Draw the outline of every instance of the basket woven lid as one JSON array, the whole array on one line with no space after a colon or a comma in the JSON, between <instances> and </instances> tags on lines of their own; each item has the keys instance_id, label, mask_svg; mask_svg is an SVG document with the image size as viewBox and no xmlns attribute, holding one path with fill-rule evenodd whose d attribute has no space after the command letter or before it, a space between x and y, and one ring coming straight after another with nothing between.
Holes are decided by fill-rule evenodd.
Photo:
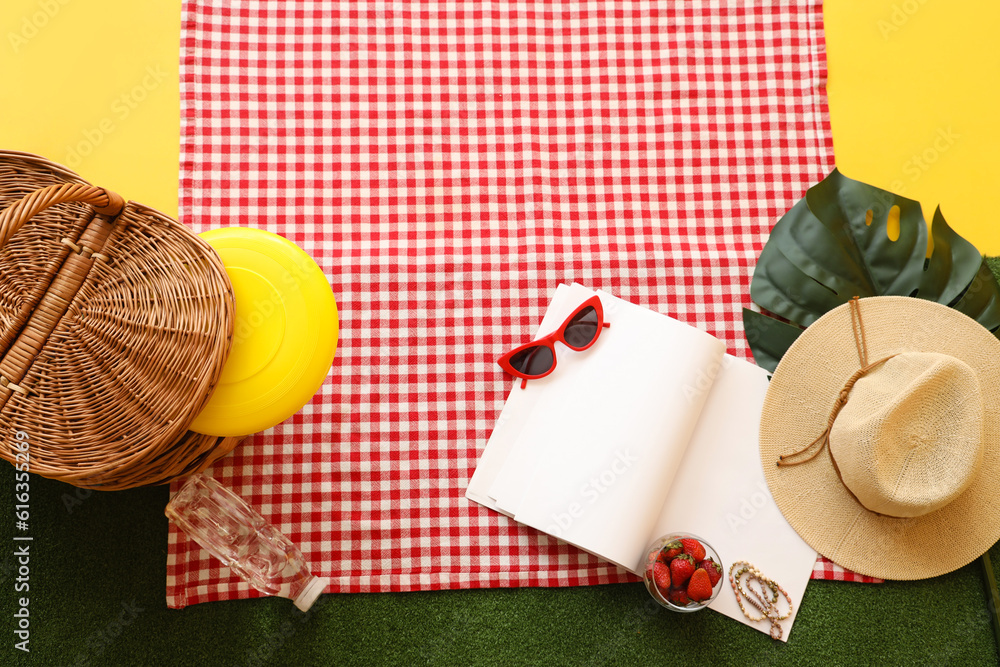
<instances>
[{"instance_id":1,"label":"basket woven lid","mask_svg":"<svg viewBox=\"0 0 1000 667\"><path fill-rule=\"evenodd\" d=\"M234 286L236 307L233 345L217 389L202 411L190 425L193 431L219 436L232 436L265 430L285 420L301 409L322 385L334 358L338 333L337 309L331 288L321 269L307 253L284 237L259 229L230 227L210 230L201 235L219 254Z\"/></svg>"},{"instance_id":2,"label":"basket woven lid","mask_svg":"<svg viewBox=\"0 0 1000 667\"><path fill-rule=\"evenodd\" d=\"M66 168L31 154L0 151L0 425L0 455L13 463L12 437L26 438L30 444L30 471L81 486L110 489L160 483L207 465L218 452L219 438L189 432L188 425L206 403L219 379L231 343L234 306L232 288L219 258L210 246L184 226L158 212L91 185Z\"/></svg>"}]
</instances>

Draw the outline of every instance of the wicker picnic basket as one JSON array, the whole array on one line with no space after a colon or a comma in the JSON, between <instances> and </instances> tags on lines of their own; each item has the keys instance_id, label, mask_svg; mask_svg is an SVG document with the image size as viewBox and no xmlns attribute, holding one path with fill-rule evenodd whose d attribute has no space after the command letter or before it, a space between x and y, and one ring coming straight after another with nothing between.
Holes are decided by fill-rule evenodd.
<instances>
[{"instance_id":1,"label":"wicker picnic basket","mask_svg":"<svg viewBox=\"0 0 1000 667\"><path fill-rule=\"evenodd\" d=\"M210 246L184 226L158 212L91 185L66 168L35 155L0 150L0 456L14 464L25 462L22 442L28 442L28 470L81 487L112 490L163 483L202 469L234 447L240 438L217 438L187 430L214 390L229 352L233 332L234 304L232 287L219 257Z\"/></svg>"}]
</instances>

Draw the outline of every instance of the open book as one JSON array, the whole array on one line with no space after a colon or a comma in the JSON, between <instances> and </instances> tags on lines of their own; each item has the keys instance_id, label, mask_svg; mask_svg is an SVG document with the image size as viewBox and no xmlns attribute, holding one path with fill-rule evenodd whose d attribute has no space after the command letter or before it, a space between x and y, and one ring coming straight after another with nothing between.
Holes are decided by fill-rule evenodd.
<instances>
[{"instance_id":1,"label":"open book","mask_svg":"<svg viewBox=\"0 0 1000 667\"><path fill-rule=\"evenodd\" d=\"M759 419L769 379L764 369L726 354L723 342L697 328L598 291L609 324L592 347L579 353L557 343L557 367L548 377L515 383L467 489L466 497L640 575L648 546L663 534L688 531L708 541L719 553L726 576L731 563L746 560L787 589L797 612L817 555L786 522L769 494L758 453ZM555 330L574 309L595 293L579 285L560 285L534 339ZM748 624L727 581L710 608ZM783 622L786 641L795 616ZM771 626L761 622L753 626L766 633Z\"/></svg>"}]
</instances>

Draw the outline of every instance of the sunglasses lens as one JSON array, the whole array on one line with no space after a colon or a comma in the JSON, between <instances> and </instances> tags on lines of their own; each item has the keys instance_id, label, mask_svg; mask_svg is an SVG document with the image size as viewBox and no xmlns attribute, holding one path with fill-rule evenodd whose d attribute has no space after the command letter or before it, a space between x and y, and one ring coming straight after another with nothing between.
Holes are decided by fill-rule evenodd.
<instances>
[{"instance_id":1,"label":"sunglasses lens","mask_svg":"<svg viewBox=\"0 0 1000 667\"><path fill-rule=\"evenodd\" d=\"M589 306L577 314L566 326L564 330L564 337L568 346L575 349L581 349L593 342L597 335L600 326L596 309Z\"/></svg>"},{"instance_id":2,"label":"sunglasses lens","mask_svg":"<svg viewBox=\"0 0 1000 667\"><path fill-rule=\"evenodd\" d=\"M509 359L511 367L523 376L533 377L542 375L552 368L553 362L553 352L549 347L538 345L522 350Z\"/></svg>"}]
</instances>

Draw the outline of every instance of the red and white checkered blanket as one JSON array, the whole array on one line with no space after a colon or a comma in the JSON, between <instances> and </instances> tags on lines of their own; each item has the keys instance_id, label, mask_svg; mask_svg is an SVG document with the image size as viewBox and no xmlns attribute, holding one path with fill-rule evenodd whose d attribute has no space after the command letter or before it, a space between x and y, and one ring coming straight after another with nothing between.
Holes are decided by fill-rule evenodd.
<instances>
[{"instance_id":1,"label":"red and white checkered blanket","mask_svg":"<svg viewBox=\"0 0 1000 667\"><path fill-rule=\"evenodd\" d=\"M250 502L301 548L316 572L331 579L330 592L595 584L633 580L626 572L468 501L463 493L512 383L495 364L496 357L531 335L558 283L579 282L683 320L721 338L735 356L749 358L740 320L756 258L775 221L834 166L826 103L821 0L559 2L536 0L514 2L187 0L183 4L181 219L198 230L235 225L263 228L286 236L314 257L331 281L340 312L340 342L331 375L312 402L285 423L249 440L208 472ZM257 595L171 526L167 590L169 607ZM845 578L821 559L816 577Z\"/></svg>"}]
</instances>

